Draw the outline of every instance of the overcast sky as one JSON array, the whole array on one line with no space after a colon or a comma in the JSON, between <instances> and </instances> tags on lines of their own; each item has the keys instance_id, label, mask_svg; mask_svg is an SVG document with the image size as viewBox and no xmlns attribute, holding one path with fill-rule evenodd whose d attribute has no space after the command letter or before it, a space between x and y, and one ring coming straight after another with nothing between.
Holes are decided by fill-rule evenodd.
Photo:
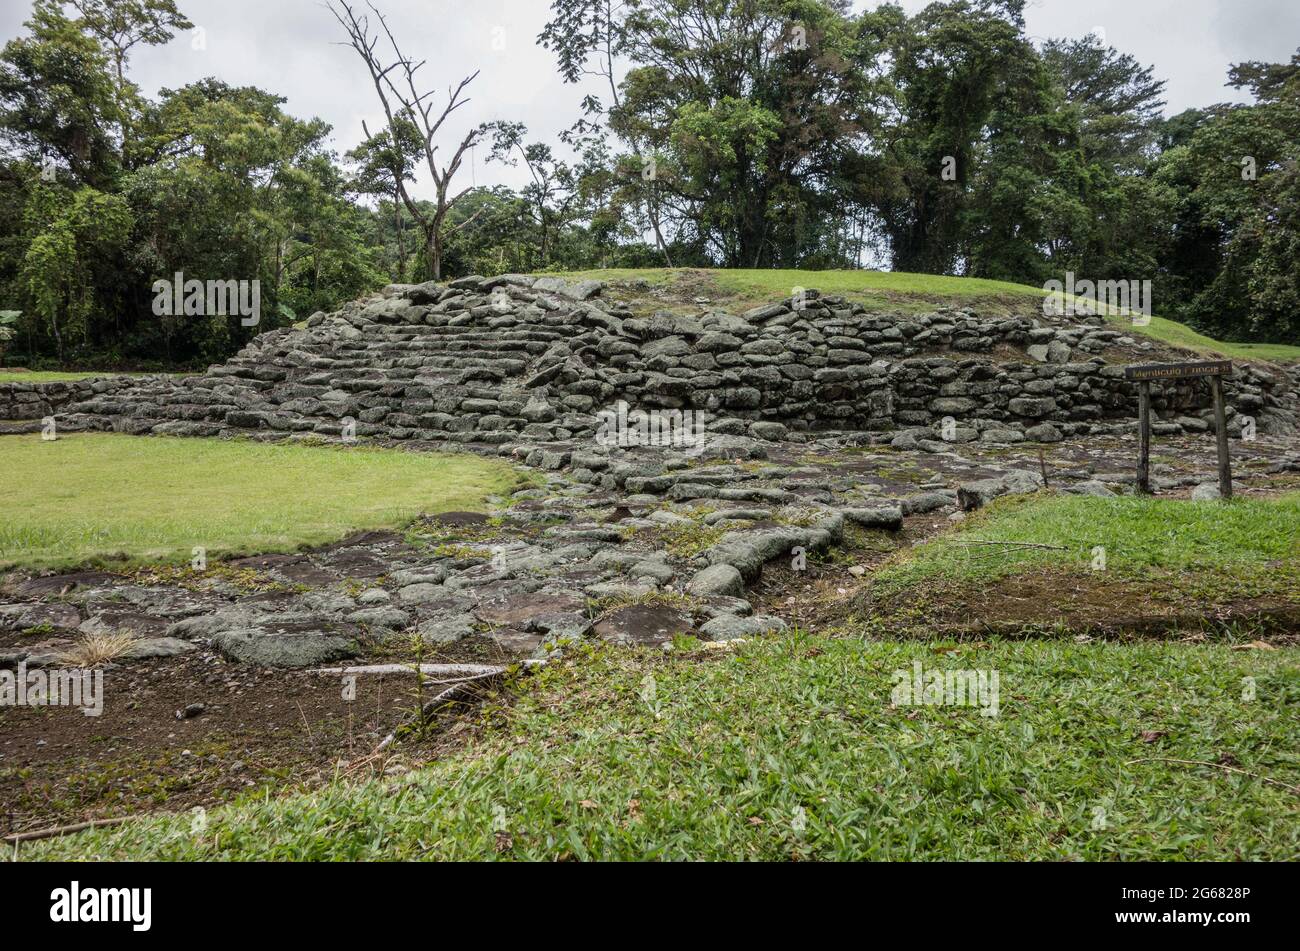
<instances>
[{"instance_id":1,"label":"overcast sky","mask_svg":"<svg viewBox=\"0 0 1300 951\"><path fill-rule=\"evenodd\" d=\"M359 142L363 118L376 128L380 119L374 92L355 52L338 44L343 33L321 0L179 0L178 7L202 32L202 50L197 37L179 36L166 46L141 49L131 59L130 75L150 95L212 75L234 85L254 85L286 97L288 111L300 117L319 116L333 125L333 146L341 153ZM1166 80L1169 114L1193 106L1245 98L1224 87L1228 64L1245 60L1287 61L1300 43L1300 0L1030 0L1026 15L1028 33L1037 41L1060 36L1080 36L1100 27L1108 43L1154 67L1157 76ZM460 135L472 124L499 118L526 121L534 138L550 141L577 116L582 91L559 80L553 55L535 43L549 14L549 0L375 0L410 55L429 60L424 72L442 87L480 68L481 74L471 88L472 100L458 115ZM521 185L523 171L483 165L487 150L480 146L464 183ZM0 34L6 40L20 34L31 7L27 0L4 0L0 5ZM924 8L927 0L902 0L909 13Z\"/></svg>"}]
</instances>

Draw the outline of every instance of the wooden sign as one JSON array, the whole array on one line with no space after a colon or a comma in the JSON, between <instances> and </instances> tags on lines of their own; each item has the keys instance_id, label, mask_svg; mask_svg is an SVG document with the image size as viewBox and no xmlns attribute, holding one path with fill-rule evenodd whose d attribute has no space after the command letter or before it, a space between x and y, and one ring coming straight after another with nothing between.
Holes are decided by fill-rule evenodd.
<instances>
[{"instance_id":1,"label":"wooden sign","mask_svg":"<svg viewBox=\"0 0 1300 951\"><path fill-rule=\"evenodd\" d=\"M1217 360L1180 363L1136 365L1125 367L1125 379L1139 382L1139 453L1137 487L1140 493L1151 494L1149 467L1151 428L1151 381L1208 377L1213 397L1218 456L1220 496L1225 500L1232 498L1232 480L1226 423L1226 414L1222 378L1232 372L1231 360Z\"/></svg>"},{"instance_id":2,"label":"wooden sign","mask_svg":"<svg viewBox=\"0 0 1300 951\"><path fill-rule=\"evenodd\" d=\"M1170 380L1231 375L1232 365L1230 360L1162 364L1153 364L1129 366L1125 368L1125 378L1133 381Z\"/></svg>"}]
</instances>

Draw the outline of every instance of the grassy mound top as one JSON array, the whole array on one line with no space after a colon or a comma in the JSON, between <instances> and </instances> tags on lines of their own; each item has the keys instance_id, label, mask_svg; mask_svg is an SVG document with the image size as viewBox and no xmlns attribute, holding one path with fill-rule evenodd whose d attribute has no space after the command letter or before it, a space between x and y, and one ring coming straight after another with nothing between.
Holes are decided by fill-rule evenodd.
<instances>
[{"instance_id":1,"label":"grassy mound top","mask_svg":"<svg viewBox=\"0 0 1300 951\"><path fill-rule=\"evenodd\" d=\"M842 295L874 309L915 312L942 306L969 306L991 313L1024 313L1026 306L1038 307L1047 293L1043 289L1009 282L938 275L875 271L821 271L746 269L606 269L580 272L568 275L617 282L646 281L659 292L688 301L697 296L713 297L730 306L756 305L791 295L795 288L814 288L824 293ZM1220 355L1242 360L1286 362L1300 361L1300 346L1225 342L1213 339L1185 325L1155 315L1148 326L1134 326L1127 317L1111 317L1112 325L1197 354Z\"/></svg>"}]
</instances>

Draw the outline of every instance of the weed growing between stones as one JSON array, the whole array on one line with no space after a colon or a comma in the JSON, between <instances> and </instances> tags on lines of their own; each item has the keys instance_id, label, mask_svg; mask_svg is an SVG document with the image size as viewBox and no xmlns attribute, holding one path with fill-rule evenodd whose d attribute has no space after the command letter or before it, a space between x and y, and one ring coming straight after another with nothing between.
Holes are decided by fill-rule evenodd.
<instances>
[{"instance_id":1,"label":"weed growing between stones","mask_svg":"<svg viewBox=\"0 0 1300 951\"><path fill-rule=\"evenodd\" d=\"M93 668L103 666L117 660L130 653L137 645L139 638L135 632L128 630L92 632L81 635L75 642L73 646L61 655L60 660L68 666L80 668Z\"/></svg>"}]
</instances>

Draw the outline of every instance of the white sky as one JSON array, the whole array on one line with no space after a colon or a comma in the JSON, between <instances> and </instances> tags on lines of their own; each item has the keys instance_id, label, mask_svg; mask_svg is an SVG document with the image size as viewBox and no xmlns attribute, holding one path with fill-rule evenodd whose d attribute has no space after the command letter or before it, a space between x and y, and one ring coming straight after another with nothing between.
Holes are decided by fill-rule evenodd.
<instances>
[{"instance_id":1,"label":"white sky","mask_svg":"<svg viewBox=\"0 0 1300 951\"><path fill-rule=\"evenodd\" d=\"M320 0L178 0L181 11L203 31L207 49L195 50L190 35L179 36L166 46L142 49L132 57L130 74L148 95L213 75L233 85L254 85L287 98L287 111L302 118L318 115L333 126L333 146L340 154L360 141L363 118L377 129L381 118L372 86L355 52L338 44L343 32ZM1246 60L1287 61L1300 43L1300 0L1031 0L1026 12L1027 32L1037 40L1061 36L1080 36L1100 26L1108 43L1155 67L1156 76L1166 80L1169 114L1193 106L1245 98L1224 87L1229 63ZM550 142L577 117L583 92L560 81L552 54L535 43L549 15L549 0L377 0L409 55L429 60L424 72L442 88L479 68L481 73L451 132L458 138L473 124L498 118L525 121L533 138ZM483 165L487 150L480 145L474 164L457 183L522 185L523 170ZM3 0L0 11L0 39L19 35L31 8L28 0ZM901 0L910 13L925 7L927 0Z\"/></svg>"}]
</instances>

